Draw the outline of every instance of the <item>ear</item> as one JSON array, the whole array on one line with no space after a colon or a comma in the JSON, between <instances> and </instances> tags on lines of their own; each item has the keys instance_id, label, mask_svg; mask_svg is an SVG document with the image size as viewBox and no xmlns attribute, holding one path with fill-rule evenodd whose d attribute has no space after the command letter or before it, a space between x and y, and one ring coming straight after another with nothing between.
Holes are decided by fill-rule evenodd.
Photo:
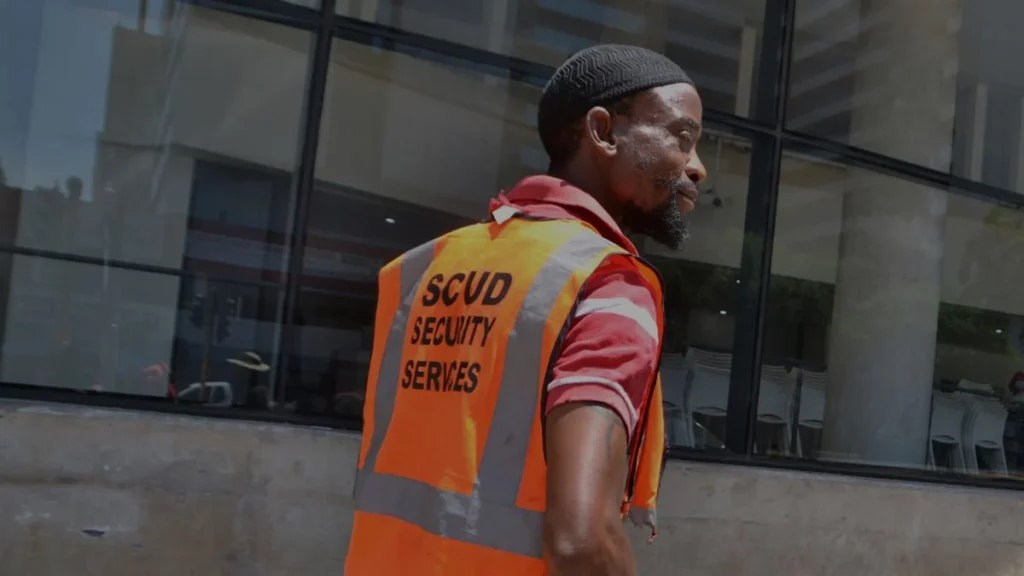
<instances>
[{"instance_id":1,"label":"ear","mask_svg":"<svg viewBox=\"0 0 1024 576\"><path fill-rule=\"evenodd\" d=\"M586 115L584 119L584 132L583 136L598 153L608 156L614 156L617 151L617 141L614 133L611 113L605 107L593 107Z\"/></svg>"}]
</instances>

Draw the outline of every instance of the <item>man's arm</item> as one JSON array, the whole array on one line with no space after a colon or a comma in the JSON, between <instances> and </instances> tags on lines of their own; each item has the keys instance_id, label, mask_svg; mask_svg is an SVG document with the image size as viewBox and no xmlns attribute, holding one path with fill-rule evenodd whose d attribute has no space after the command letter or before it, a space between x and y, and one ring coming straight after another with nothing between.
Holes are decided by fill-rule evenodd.
<instances>
[{"instance_id":1,"label":"man's arm","mask_svg":"<svg viewBox=\"0 0 1024 576\"><path fill-rule=\"evenodd\" d=\"M628 463L626 429L620 417L612 410L599 404L587 403L568 403L554 408L547 416L545 440L548 466L547 485L547 509L545 517L543 536L551 576L631 576L636 574L635 561L619 513Z\"/></svg>"},{"instance_id":2,"label":"man's arm","mask_svg":"<svg viewBox=\"0 0 1024 576\"><path fill-rule=\"evenodd\" d=\"M630 263L611 259L587 280L547 386L545 440L547 467L547 508L544 537L550 573L555 576L632 575L637 572L620 514L628 464L627 451L656 363L659 348L657 324L653 318L657 312L650 285Z\"/></svg>"}]
</instances>

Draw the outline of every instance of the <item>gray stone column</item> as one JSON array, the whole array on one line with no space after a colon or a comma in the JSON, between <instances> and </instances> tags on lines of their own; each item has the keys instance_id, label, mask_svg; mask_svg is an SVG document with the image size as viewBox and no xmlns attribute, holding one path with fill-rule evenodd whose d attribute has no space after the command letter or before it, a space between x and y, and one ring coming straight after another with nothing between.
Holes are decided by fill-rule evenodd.
<instances>
[{"instance_id":1,"label":"gray stone column","mask_svg":"<svg viewBox=\"0 0 1024 576\"><path fill-rule=\"evenodd\" d=\"M923 466L926 460L941 278L947 192L853 168L844 195L840 249L830 338L828 391L823 438L823 458L895 466ZM960 0L863 0L850 144L940 170L949 170L956 85Z\"/></svg>"}]
</instances>

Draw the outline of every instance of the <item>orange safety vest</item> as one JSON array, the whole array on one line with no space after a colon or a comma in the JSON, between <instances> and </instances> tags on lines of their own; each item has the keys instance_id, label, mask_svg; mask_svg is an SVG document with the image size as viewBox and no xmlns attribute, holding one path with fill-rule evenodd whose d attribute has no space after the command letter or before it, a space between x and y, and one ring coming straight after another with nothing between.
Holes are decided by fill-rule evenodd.
<instances>
[{"instance_id":1,"label":"orange safety vest","mask_svg":"<svg viewBox=\"0 0 1024 576\"><path fill-rule=\"evenodd\" d=\"M636 465L636 478L632 494L627 493L623 504L622 513L636 526L650 528L652 532L648 542L652 542L657 538L656 516L656 505L667 455L664 418L663 401L661 379L658 375L649 405L653 408L647 414L648 420L640 430L644 434Z\"/></svg>"},{"instance_id":2,"label":"orange safety vest","mask_svg":"<svg viewBox=\"0 0 1024 576\"><path fill-rule=\"evenodd\" d=\"M414 249L385 266L381 271L373 348L364 411L364 427L354 495L355 517L345 567L346 576L488 575L545 575L541 535L546 498L541 408L551 367L585 281L602 262L614 255L625 255L657 290L659 338L663 336L662 284L655 270L581 221L514 218L464 227ZM652 514L662 454L651 463L645 452L663 449L664 433L653 431L662 414L656 376L649 387L630 450L630 470L622 513L627 514L632 503Z\"/></svg>"}]
</instances>

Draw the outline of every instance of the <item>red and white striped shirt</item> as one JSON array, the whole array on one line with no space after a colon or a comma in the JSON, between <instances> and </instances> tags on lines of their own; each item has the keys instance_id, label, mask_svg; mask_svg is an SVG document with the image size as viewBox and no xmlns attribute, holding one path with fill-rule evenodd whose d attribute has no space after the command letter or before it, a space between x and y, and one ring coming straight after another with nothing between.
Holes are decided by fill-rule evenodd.
<instances>
[{"instance_id":1,"label":"red and white striped shirt","mask_svg":"<svg viewBox=\"0 0 1024 576\"><path fill-rule=\"evenodd\" d=\"M622 418L630 437L635 430L646 387L657 360L659 346L653 286L622 256L613 256L599 267L587 281L581 293L576 313L567 331L549 383L545 415L558 405L574 402L592 402L607 406ZM537 217L581 220L596 228L602 236L634 254L639 253L604 208L590 195L562 180L547 176L532 176L523 180L507 194L492 201L491 212L503 205L512 205L528 215Z\"/></svg>"}]
</instances>

